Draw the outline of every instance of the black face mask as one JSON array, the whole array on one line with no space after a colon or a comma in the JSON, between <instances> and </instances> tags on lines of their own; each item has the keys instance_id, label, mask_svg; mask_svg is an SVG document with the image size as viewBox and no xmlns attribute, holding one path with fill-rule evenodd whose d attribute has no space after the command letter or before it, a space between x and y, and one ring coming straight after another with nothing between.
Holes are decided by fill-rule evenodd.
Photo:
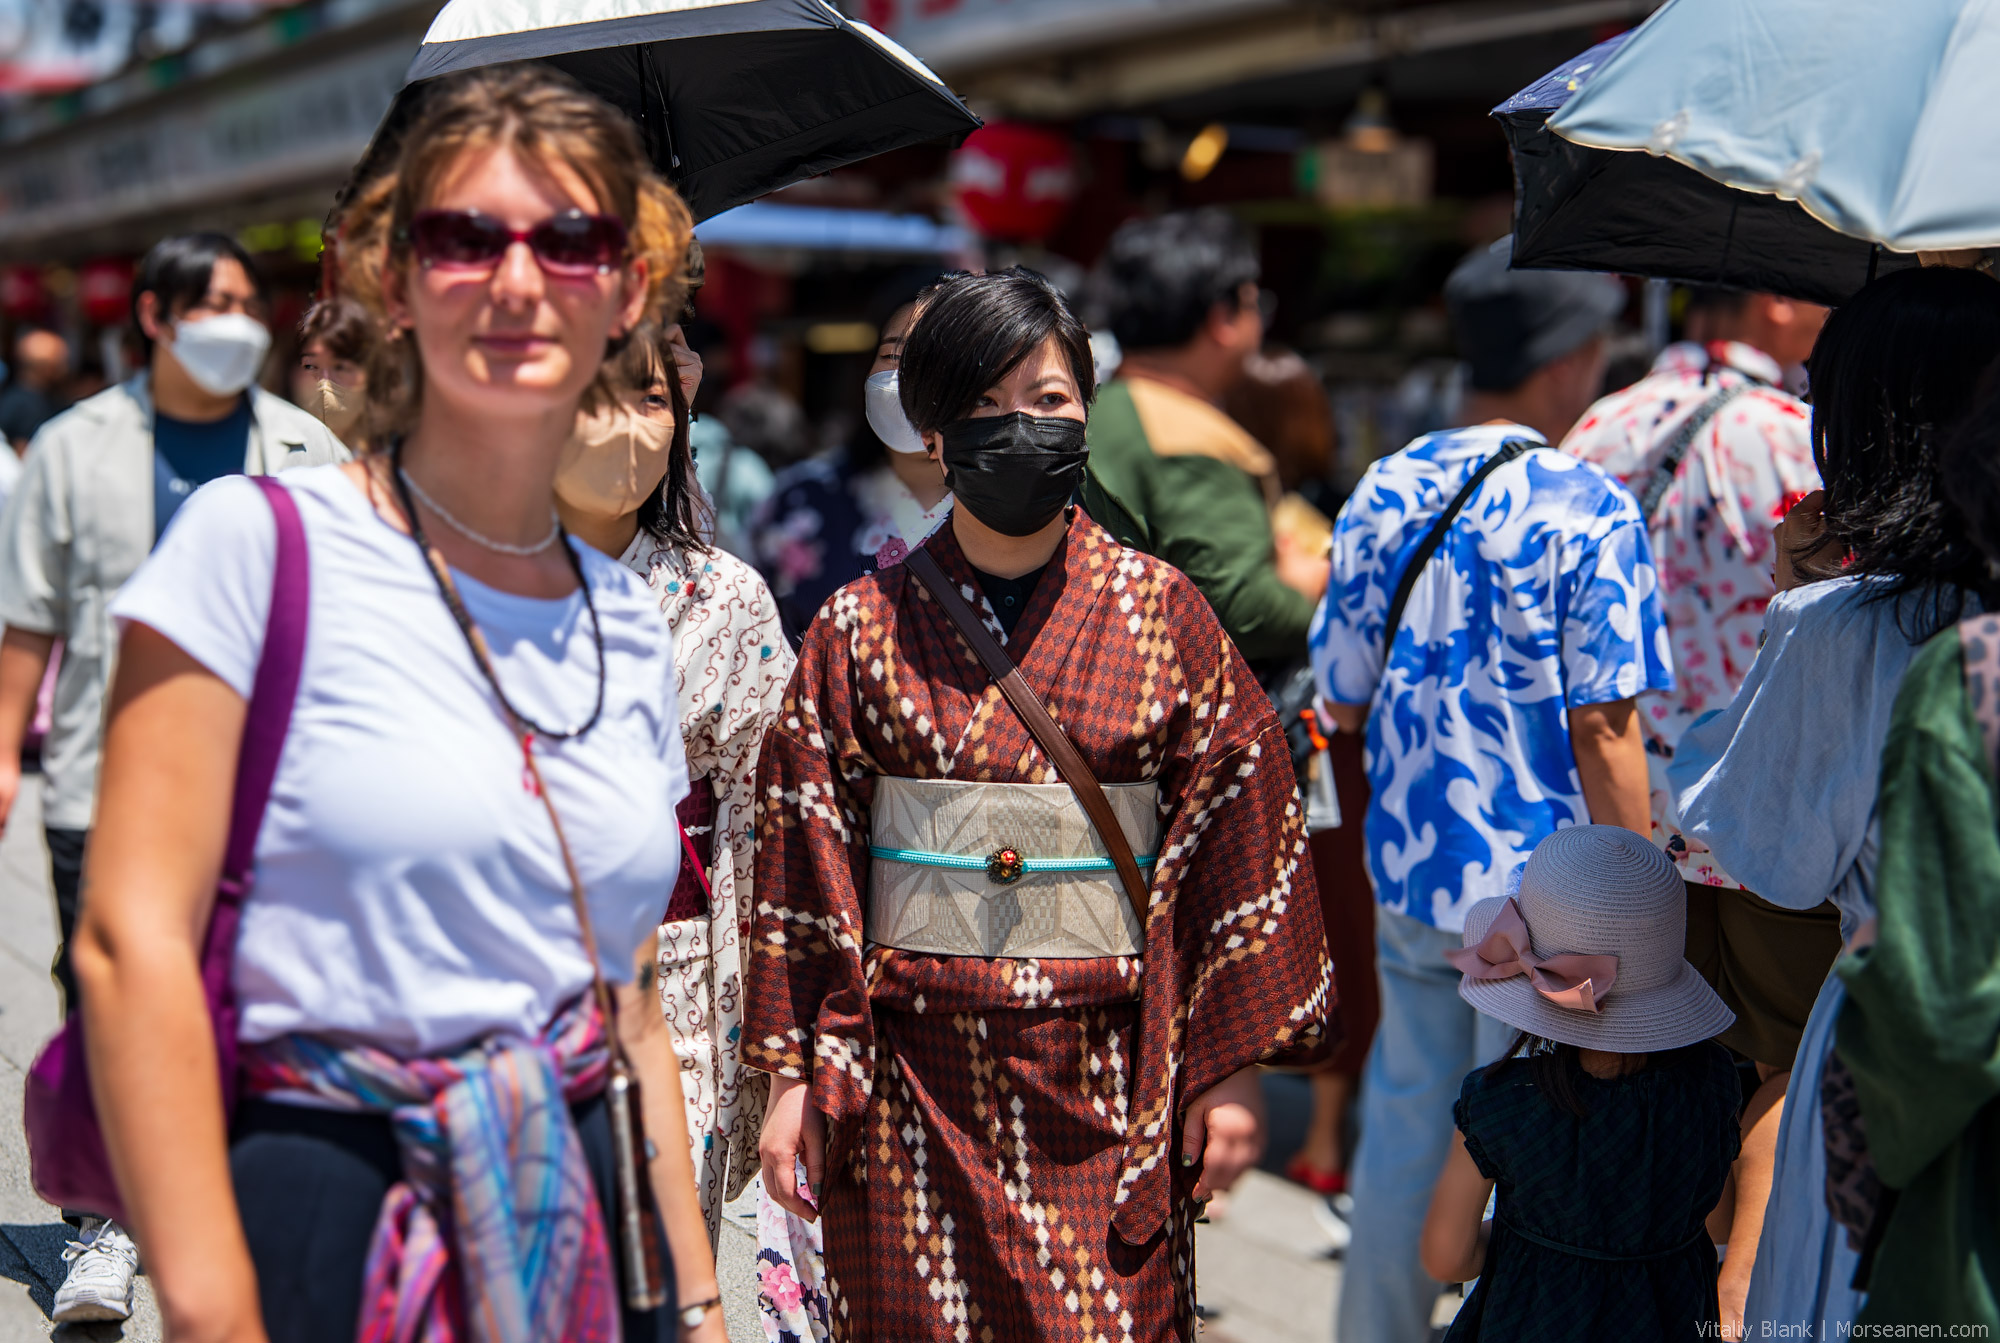
<instances>
[{"instance_id":1,"label":"black face mask","mask_svg":"<svg viewBox=\"0 0 2000 1343\"><path fill-rule=\"evenodd\" d=\"M1063 509L1082 478L1087 459L1085 425L1081 420L1016 412L1008 415L962 419L943 427L941 456L947 482L959 504L984 525L1005 536L1029 536L1047 526Z\"/></svg>"}]
</instances>

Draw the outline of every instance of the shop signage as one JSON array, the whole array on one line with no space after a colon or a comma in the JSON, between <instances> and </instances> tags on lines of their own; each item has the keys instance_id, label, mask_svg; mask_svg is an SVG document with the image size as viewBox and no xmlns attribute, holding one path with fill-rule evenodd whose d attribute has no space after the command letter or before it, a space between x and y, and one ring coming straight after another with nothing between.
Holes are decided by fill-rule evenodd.
<instances>
[{"instance_id":1,"label":"shop signage","mask_svg":"<svg viewBox=\"0 0 2000 1343\"><path fill-rule=\"evenodd\" d=\"M77 271L77 293L79 305L88 320L100 326L112 326L124 321L128 315L134 268L129 260L117 258L104 258L84 263Z\"/></svg>"},{"instance_id":2,"label":"shop signage","mask_svg":"<svg viewBox=\"0 0 2000 1343\"><path fill-rule=\"evenodd\" d=\"M1424 204L1431 199L1433 180L1433 147L1425 140L1392 137L1378 144L1358 143L1351 137L1322 144L1310 152L1302 168L1303 183L1322 204L1337 208L1404 208Z\"/></svg>"},{"instance_id":3,"label":"shop signage","mask_svg":"<svg viewBox=\"0 0 2000 1343\"><path fill-rule=\"evenodd\" d=\"M183 100L108 124L84 125L0 154L0 242L16 242L203 202L342 174L360 153L401 85L414 48L408 40L397 40L306 71L289 71L254 84Z\"/></svg>"},{"instance_id":4,"label":"shop signage","mask_svg":"<svg viewBox=\"0 0 2000 1343\"><path fill-rule=\"evenodd\" d=\"M39 267L17 263L0 269L0 314L15 318L34 318L40 316L48 306L49 296Z\"/></svg>"},{"instance_id":5,"label":"shop signage","mask_svg":"<svg viewBox=\"0 0 2000 1343\"><path fill-rule=\"evenodd\" d=\"M111 75L135 60L186 46L203 22L218 14L234 20L256 11L261 0L180 0L164 5L145 0L0 0L0 93L35 93L71 89Z\"/></svg>"}]
</instances>

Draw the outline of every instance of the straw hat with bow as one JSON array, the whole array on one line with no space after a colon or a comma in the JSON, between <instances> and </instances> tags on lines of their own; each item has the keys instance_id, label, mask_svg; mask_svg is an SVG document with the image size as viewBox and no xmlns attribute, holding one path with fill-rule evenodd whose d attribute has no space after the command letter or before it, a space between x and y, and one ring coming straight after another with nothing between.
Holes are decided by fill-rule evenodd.
<instances>
[{"instance_id":1,"label":"straw hat with bow","mask_svg":"<svg viewBox=\"0 0 2000 1343\"><path fill-rule=\"evenodd\" d=\"M1539 843L1521 873L1517 894L1480 901L1468 911L1463 948L1445 954L1464 973L1459 994L1481 1012L1533 1035L1584 1048L1624 1053L1644 1053L1678 1048L1712 1038L1732 1024L1734 1015L1684 957L1687 896L1682 878L1664 854L1646 839L1621 827L1589 825L1561 829Z\"/></svg>"}]
</instances>

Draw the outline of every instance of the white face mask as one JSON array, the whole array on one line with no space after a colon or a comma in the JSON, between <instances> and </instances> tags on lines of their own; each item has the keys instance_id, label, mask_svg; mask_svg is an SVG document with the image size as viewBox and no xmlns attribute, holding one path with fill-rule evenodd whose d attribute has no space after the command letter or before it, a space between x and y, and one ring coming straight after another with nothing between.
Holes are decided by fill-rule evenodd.
<instances>
[{"instance_id":1,"label":"white face mask","mask_svg":"<svg viewBox=\"0 0 2000 1343\"><path fill-rule=\"evenodd\" d=\"M869 375L865 385L865 414L870 427L891 451L908 454L919 454L925 452L925 445L908 420L900 401L899 370L891 369Z\"/></svg>"},{"instance_id":2,"label":"white face mask","mask_svg":"<svg viewBox=\"0 0 2000 1343\"><path fill-rule=\"evenodd\" d=\"M196 320L182 319L173 324L174 337L168 348L172 355L196 384L211 395L224 396L241 393L255 380L271 344L270 331L261 323L246 314L231 313Z\"/></svg>"}]
</instances>

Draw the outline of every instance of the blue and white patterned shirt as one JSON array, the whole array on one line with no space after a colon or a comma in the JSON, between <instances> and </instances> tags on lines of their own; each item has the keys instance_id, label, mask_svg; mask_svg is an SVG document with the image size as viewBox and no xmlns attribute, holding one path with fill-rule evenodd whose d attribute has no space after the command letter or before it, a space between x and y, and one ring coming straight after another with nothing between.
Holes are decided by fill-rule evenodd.
<instances>
[{"instance_id":1,"label":"blue and white patterned shirt","mask_svg":"<svg viewBox=\"0 0 2000 1343\"><path fill-rule=\"evenodd\" d=\"M1384 673L1383 626L1392 595L1412 554L1459 489L1509 437L1543 445L1541 435L1516 425L1488 425L1431 434L1371 466L1336 522L1329 587L1309 634L1318 691L1333 702L1372 705L1365 742L1372 794L1364 828L1370 870L1381 904L1444 930L1461 930L1470 903L1506 892L1507 877L1556 829L1590 820L1568 734L1567 707L1613 701L1673 686L1670 649L1645 527L1633 495L1601 469L1542 446L1493 471L1461 511L1410 596Z\"/></svg>"}]
</instances>

